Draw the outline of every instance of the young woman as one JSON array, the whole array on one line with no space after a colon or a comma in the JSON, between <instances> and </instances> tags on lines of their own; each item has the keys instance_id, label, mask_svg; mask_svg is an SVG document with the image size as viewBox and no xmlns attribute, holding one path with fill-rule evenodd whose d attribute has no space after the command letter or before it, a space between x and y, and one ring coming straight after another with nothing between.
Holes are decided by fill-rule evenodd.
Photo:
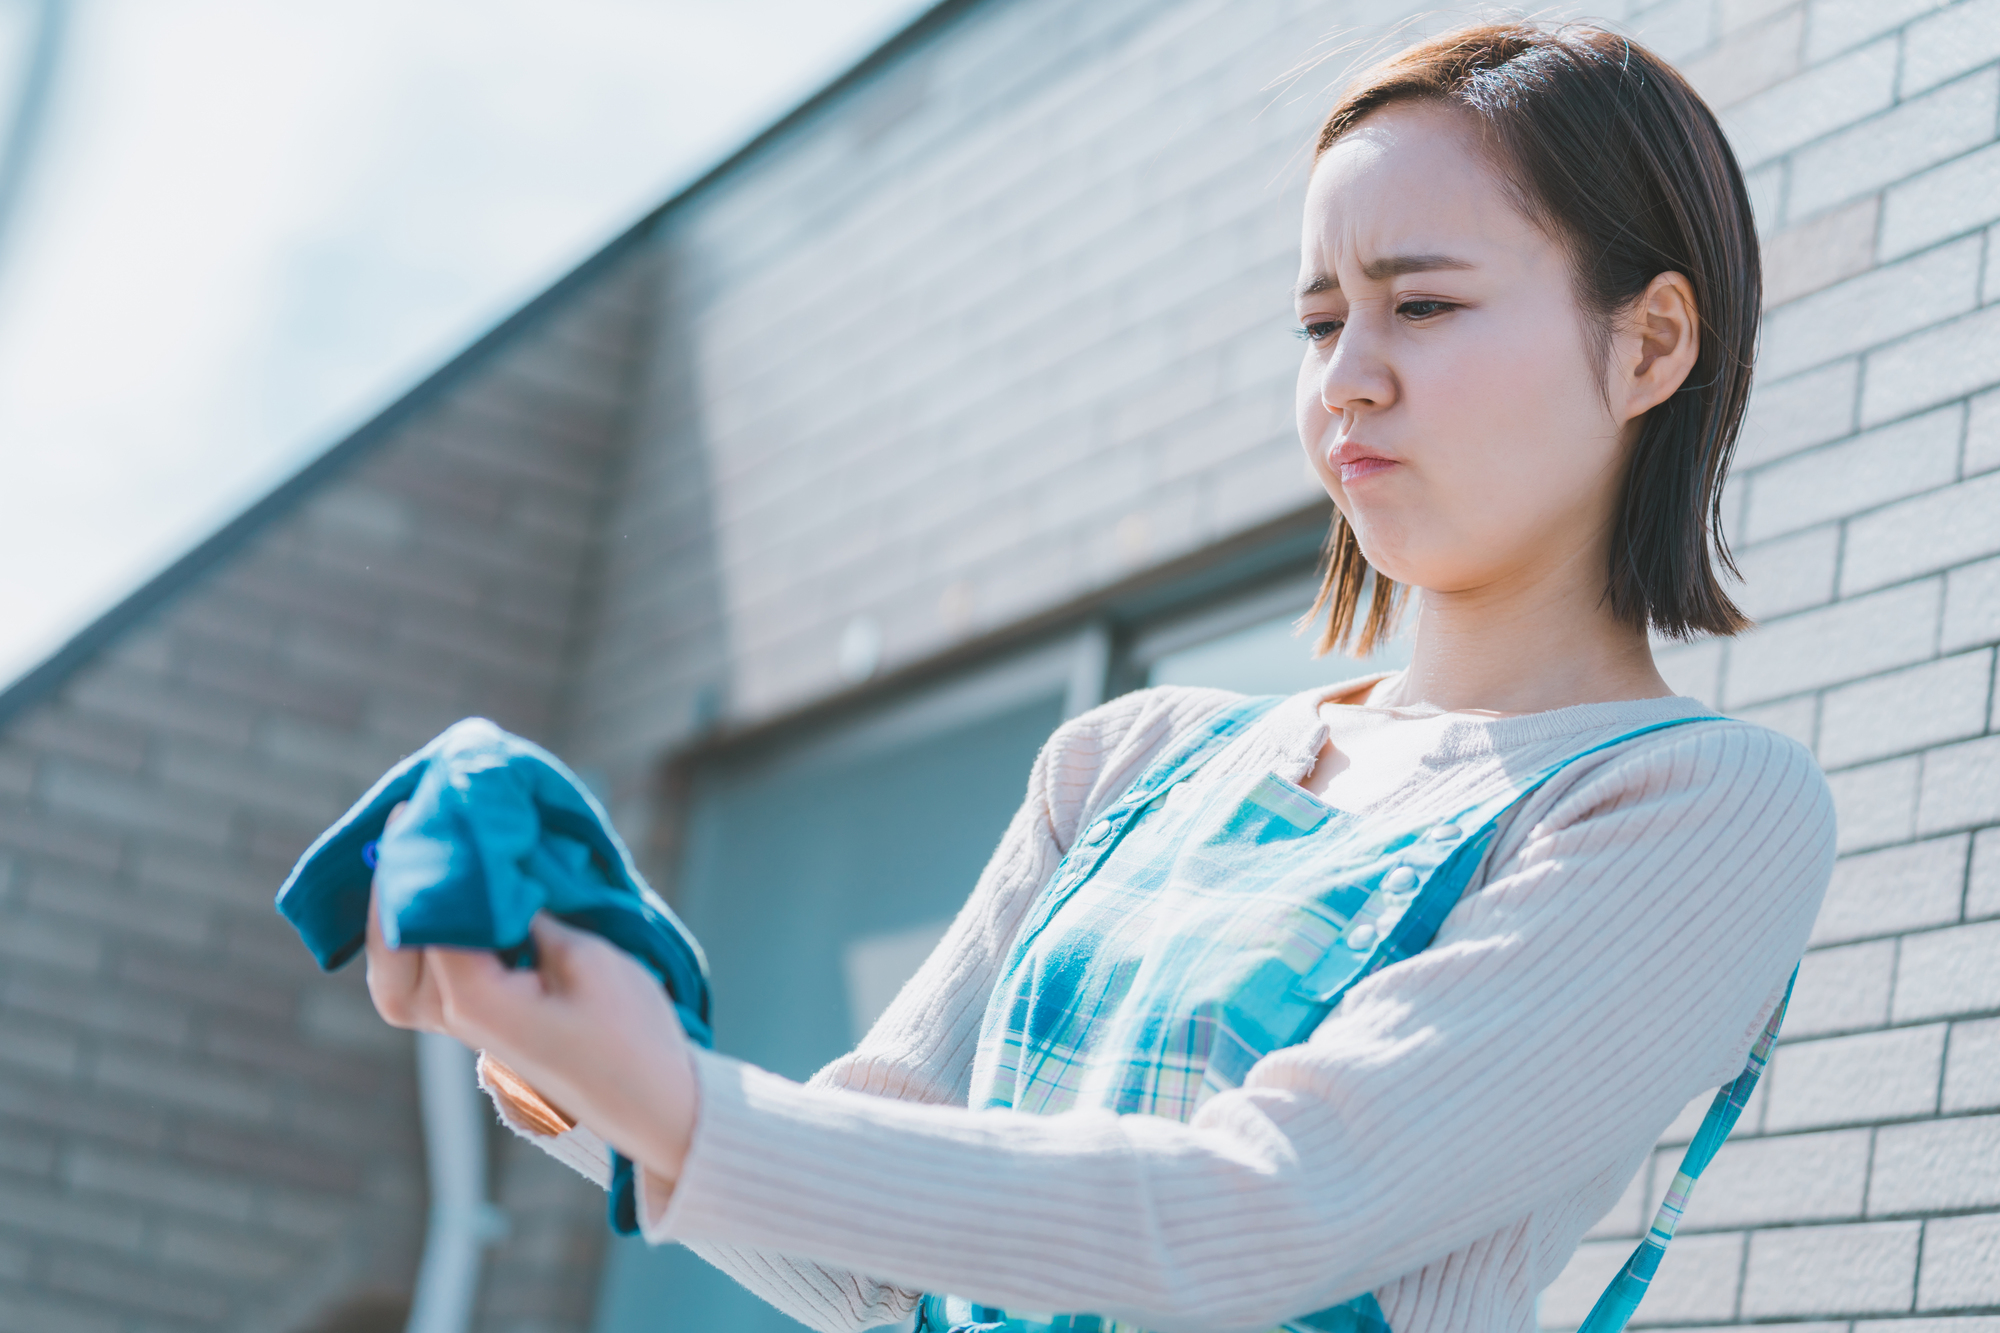
<instances>
[{"instance_id":1,"label":"young woman","mask_svg":"<svg viewBox=\"0 0 2000 1333\"><path fill-rule=\"evenodd\" d=\"M1397 1333L1531 1328L1535 1302L1689 1098L1731 1079L1779 1006L1831 870L1834 824L1825 782L1800 746L1673 694L1654 667L1647 635L1733 634L1747 625L1718 584L1717 502L1747 391L1759 300L1758 256L1742 179L1711 115L1677 75L1647 52L1597 28L1503 25L1466 29L1418 46L1359 78L1323 124L1306 201L1297 310L1304 349L1296 407L1301 444L1334 503L1322 645L1370 644L1389 630L1407 589L1417 625L1411 666L1261 705L1218 691L1169 687L1126 695L1063 726L1037 759L1026 800L946 939L858 1048L803 1085L689 1046L653 977L596 936L538 921L539 971L509 972L487 953L369 949L371 988L390 1022L448 1031L497 1058L489 1080L511 1124L602 1181L607 1140L639 1163L645 1236L687 1243L794 1316L827 1331L890 1323L920 1304L925 1328L1236 1330L1391 1327Z\"/></svg>"}]
</instances>

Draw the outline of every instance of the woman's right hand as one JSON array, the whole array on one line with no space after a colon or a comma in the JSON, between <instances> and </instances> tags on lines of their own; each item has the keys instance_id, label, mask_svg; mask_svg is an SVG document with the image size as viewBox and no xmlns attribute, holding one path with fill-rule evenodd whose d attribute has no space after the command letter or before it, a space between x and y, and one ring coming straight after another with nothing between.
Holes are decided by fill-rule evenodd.
<instances>
[{"instance_id":1,"label":"woman's right hand","mask_svg":"<svg viewBox=\"0 0 2000 1333\"><path fill-rule=\"evenodd\" d=\"M367 984L375 1007L383 1019L395 1027L441 1033L446 1031L442 1000L435 970L425 965L432 954L424 946L396 949L388 947L381 925L377 895L371 887L365 931ZM514 1120L544 1135L558 1135L573 1127L574 1119L542 1095L520 1075L486 1051L479 1051L481 1077L498 1100L514 1113ZM391 808L384 830L396 823L407 805L406 801Z\"/></svg>"},{"instance_id":2,"label":"woman's right hand","mask_svg":"<svg viewBox=\"0 0 2000 1333\"><path fill-rule=\"evenodd\" d=\"M426 950L421 947L393 949L387 945L380 921L378 896L371 885L365 932L366 977L370 996L379 1014L394 1027L434 1032L444 1032L442 1003L435 976L426 970ZM392 809L385 824L385 831L399 820L408 803L400 803Z\"/></svg>"}]
</instances>

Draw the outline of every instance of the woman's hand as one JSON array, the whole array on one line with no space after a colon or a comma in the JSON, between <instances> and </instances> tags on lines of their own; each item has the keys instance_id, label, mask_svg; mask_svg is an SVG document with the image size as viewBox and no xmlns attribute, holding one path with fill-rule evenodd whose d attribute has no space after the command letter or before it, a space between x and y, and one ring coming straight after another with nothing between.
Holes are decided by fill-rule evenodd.
<instances>
[{"instance_id":1,"label":"woman's hand","mask_svg":"<svg viewBox=\"0 0 2000 1333\"><path fill-rule=\"evenodd\" d=\"M426 948L425 975L435 986L443 1029L468 1046L489 1050L548 1099L647 1168L666 1186L678 1179L698 1110L698 1084L689 1043L661 984L642 964L596 935L567 926L545 913L537 913L531 928L539 958L534 970L507 968L491 951Z\"/></svg>"},{"instance_id":2,"label":"woman's hand","mask_svg":"<svg viewBox=\"0 0 2000 1333\"><path fill-rule=\"evenodd\" d=\"M392 949L387 945L379 917L379 899L371 886L365 929L366 979L371 998L379 1014L394 1027L434 1032L445 1032L440 999L433 975L426 966L428 949ZM403 801L392 808L385 823L385 830L397 824L408 804Z\"/></svg>"},{"instance_id":3,"label":"woman's hand","mask_svg":"<svg viewBox=\"0 0 2000 1333\"><path fill-rule=\"evenodd\" d=\"M488 1050L545 1097L645 1167L666 1187L677 1180L694 1125L699 1097L694 1064L683 1030L662 986L641 964L608 942L539 913L530 925L539 959L535 969L509 969L490 951L435 947L390 949L382 933L378 902L371 896L366 935L368 986L377 1010L391 1025L449 1034L470 1048Z\"/></svg>"}]
</instances>

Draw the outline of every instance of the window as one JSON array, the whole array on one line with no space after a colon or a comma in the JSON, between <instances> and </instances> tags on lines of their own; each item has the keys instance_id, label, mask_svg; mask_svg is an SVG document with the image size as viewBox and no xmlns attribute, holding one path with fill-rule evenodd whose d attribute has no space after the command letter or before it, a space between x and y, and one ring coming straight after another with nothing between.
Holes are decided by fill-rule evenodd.
<instances>
[{"instance_id":1,"label":"window","mask_svg":"<svg viewBox=\"0 0 2000 1333\"><path fill-rule=\"evenodd\" d=\"M1410 643L1408 628L1366 660L1332 654L1315 659L1310 650L1315 631L1295 632L1295 622L1312 604L1319 584L1314 577L1294 577L1245 593L1146 630L1134 638L1129 654L1134 675L1151 685L1176 684L1217 686L1251 694L1286 694L1356 676L1407 665Z\"/></svg>"}]
</instances>

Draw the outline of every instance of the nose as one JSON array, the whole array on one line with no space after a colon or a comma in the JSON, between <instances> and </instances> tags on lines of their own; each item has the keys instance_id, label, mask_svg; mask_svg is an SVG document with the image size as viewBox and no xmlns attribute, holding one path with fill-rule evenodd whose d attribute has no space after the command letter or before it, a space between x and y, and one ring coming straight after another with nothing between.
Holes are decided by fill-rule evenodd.
<instances>
[{"instance_id":1,"label":"nose","mask_svg":"<svg viewBox=\"0 0 2000 1333\"><path fill-rule=\"evenodd\" d=\"M1356 310L1340 333L1320 373L1319 390L1323 407L1337 417L1364 410L1380 410L1393 403L1396 393L1396 379L1386 358L1379 333L1370 327L1372 322Z\"/></svg>"}]
</instances>

